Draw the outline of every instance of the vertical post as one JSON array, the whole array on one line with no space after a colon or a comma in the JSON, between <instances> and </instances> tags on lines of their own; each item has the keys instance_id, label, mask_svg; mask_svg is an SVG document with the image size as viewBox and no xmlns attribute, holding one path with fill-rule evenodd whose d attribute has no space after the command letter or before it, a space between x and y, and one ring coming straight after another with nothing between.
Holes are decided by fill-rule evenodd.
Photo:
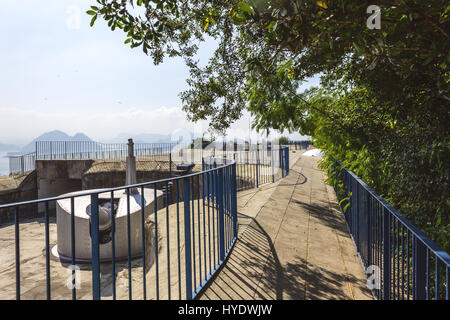
<instances>
[{"instance_id":1,"label":"vertical post","mask_svg":"<svg viewBox=\"0 0 450 320\"><path fill-rule=\"evenodd\" d=\"M15 273L16 279L16 300L20 300L21 293L20 289L20 236L19 231L20 233L19 222L19 208L17 205L14 209L14 214L15 236L15 259L16 275Z\"/></svg>"},{"instance_id":2,"label":"vertical post","mask_svg":"<svg viewBox=\"0 0 450 320\"><path fill-rule=\"evenodd\" d=\"M281 168L281 175L283 178L282 160L281 147L280 145L278 150L279 164L279 168Z\"/></svg>"},{"instance_id":3,"label":"vertical post","mask_svg":"<svg viewBox=\"0 0 450 320\"><path fill-rule=\"evenodd\" d=\"M169 177L172 177L172 155L170 150L169 155Z\"/></svg>"},{"instance_id":4,"label":"vertical post","mask_svg":"<svg viewBox=\"0 0 450 320\"><path fill-rule=\"evenodd\" d=\"M191 239L190 220L191 222L190 213L190 197L189 178L184 178L183 181L184 182L183 187L184 209L184 217L185 239L185 263L186 285L186 299L191 301L192 297L192 276L191 253Z\"/></svg>"},{"instance_id":5,"label":"vertical post","mask_svg":"<svg viewBox=\"0 0 450 320\"><path fill-rule=\"evenodd\" d=\"M289 166L289 147L286 151L286 166L287 174L289 174L289 169L290 171Z\"/></svg>"},{"instance_id":6,"label":"vertical post","mask_svg":"<svg viewBox=\"0 0 450 320\"><path fill-rule=\"evenodd\" d=\"M232 201L232 207L233 225L234 237L237 237L238 226L237 217L237 191L236 170L236 163L234 163L232 167L232 177L231 188L232 195L231 193Z\"/></svg>"},{"instance_id":7,"label":"vertical post","mask_svg":"<svg viewBox=\"0 0 450 320\"><path fill-rule=\"evenodd\" d=\"M274 164L275 166L274 161L274 157L273 148L272 145L270 150L271 154L271 161L272 177L272 183L276 182L275 181L274 170L275 172Z\"/></svg>"},{"instance_id":8,"label":"vertical post","mask_svg":"<svg viewBox=\"0 0 450 320\"><path fill-rule=\"evenodd\" d=\"M383 300L390 300L391 271L390 242L390 232L391 228L389 211L383 206L382 208L383 218Z\"/></svg>"},{"instance_id":9,"label":"vertical post","mask_svg":"<svg viewBox=\"0 0 450 320\"><path fill-rule=\"evenodd\" d=\"M44 218L45 226L45 244L46 266L46 286L47 300L51 300L51 294L50 273L50 248L49 241L50 237L49 230L49 204L47 200L45 203L45 214Z\"/></svg>"},{"instance_id":10,"label":"vertical post","mask_svg":"<svg viewBox=\"0 0 450 320\"><path fill-rule=\"evenodd\" d=\"M415 255L413 258L414 268L414 272L415 278L414 276L415 285L414 300L425 300L425 288L426 266L426 248L422 241L421 242L418 238L414 236L414 246L415 250L414 251Z\"/></svg>"},{"instance_id":11,"label":"vertical post","mask_svg":"<svg viewBox=\"0 0 450 320\"><path fill-rule=\"evenodd\" d=\"M224 225L224 214L223 191L223 187L224 177L223 168L219 168L218 170L217 193L218 215L219 233L219 259L223 261L225 257L225 248Z\"/></svg>"},{"instance_id":12,"label":"vertical post","mask_svg":"<svg viewBox=\"0 0 450 320\"><path fill-rule=\"evenodd\" d=\"M372 264L372 237L371 233L372 229L371 223L372 225L372 210L371 197L370 193L366 190L367 208L367 266L373 265Z\"/></svg>"},{"instance_id":13,"label":"vertical post","mask_svg":"<svg viewBox=\"0 0 450 320\"><path fill-rule=\"evenodd\" d=\"M355 214L355 221L356 219L355 226L355 232L356 230L355 240L358 253L359 252L361 252L360 247L360 216L361 206L360 201L359 186L359 182L354 179L353 179L356 189L356 207L354 212Z\"/></svg>"},{"instance_id":14,"label":"vertical post","mask_svg":"<svg viewBox=\"0 0 450 320\"><path fill-rule=\"evenodd\" d=\"M98 213L99 215L98 200L98 194L92 194L91 197L91 233L92 259L92 282L93 300L100 300L100 275L99 252L99 220Z\"/></svg>"},{"instance_id":15,"label":"vertical post","mask_svg":"<svg viewBox=\"0 0 450 320\"><path fill-rule=\"evenodd\" d=\"M257 142L256 149L256 186L258 189L259 185L259 147Z\"/></svg>"}]
</instances>

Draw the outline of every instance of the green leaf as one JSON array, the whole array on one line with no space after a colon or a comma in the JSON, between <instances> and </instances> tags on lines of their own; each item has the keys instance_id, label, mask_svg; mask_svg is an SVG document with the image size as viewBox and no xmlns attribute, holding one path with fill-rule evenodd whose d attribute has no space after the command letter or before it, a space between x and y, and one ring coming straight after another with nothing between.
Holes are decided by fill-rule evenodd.
<instances>
[{"instance_id":1,"label":"green leaf","mask_svg":"<svg viewBox=\"0 0 450 320\"><path fill-rule=\"evenodd\" d=\"M89 15L96 15L96 12L92 10L88 10L86 13Z\"/></svg>"},{"instance_id":2,"label":"green leaf","mask_svg":"<svg viewBox=\"0 0 450 320\"><path fill-rule=\"evenodd\" d=\"M242 1L240 2L239 2L237 6L240 13L244 13L249 15L253 15L254 13L254 12L253 8L246 3L247 2Z\"/></svg>"},{"instance_id":3,"label":"green leaf","mask_svg":"<svg viewBox=\"0 0 450 320\"><path fill-rule=\"evenodd\" d=\"M351 203L348 203L343 207L343 211L346 212L350 204Z\"/></svg>"},{"instance_id":4,"label":"green leaf","mask_svg":"<svg viewBox=\"0 0 450 320\"><path fill-rule=\"evenodd\" d=\"M97 18L97 15L94 15L91 20L90 24L91 28L94 24Z\"/></svg>"},{"instance_id":5,"label":"green leaf","mask_svg":"<svg viewBox=\"0 0 450 320\"><path fill-rule=\"evenodd\" d=\"M359 55L363 55L364 53L364 49L355 42L353 42L353 45L357 51L357 52Z\"/></svg>"}]
</instances>

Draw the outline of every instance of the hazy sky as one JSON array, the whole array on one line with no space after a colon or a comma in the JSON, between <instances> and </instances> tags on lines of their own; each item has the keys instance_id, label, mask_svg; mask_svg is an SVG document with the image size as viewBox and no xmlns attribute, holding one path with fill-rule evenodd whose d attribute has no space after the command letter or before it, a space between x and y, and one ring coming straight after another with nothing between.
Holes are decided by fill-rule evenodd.
<instances>
[{"instance_id":1,"label":"hazy sky","mask_svg":"<svg viewBox=\"0 0 450 320\"><path fill-rule=\"evenodd\" d=\"M180 59L167 59L163 65L154 66L151 58L143 54L141 49L131 49L123 43L126 35L120 30L111 31L103 20L98 20L93 28L89 27L90 17L85 13L89 6L95 4L95 0L22 0L20 1L0 1L0 143L13 138L18 141L27 141L45 132L58 129L72 135L81 131L96 140L111 139L121 132L134 133L157 133L168 134L180 128L194 129L194 125L186 121L178 94L186 88L187 69ZM249 119L247 114L243 119L234 125L228 134L241 136L248 135ZM214 49L214 42L210 41L203 46L199 58L205 62ZM207 123L200 123L196 130L206 129ZM307 86L318 85L318 79L314 79Z\"/></svg>"}]
</instances>

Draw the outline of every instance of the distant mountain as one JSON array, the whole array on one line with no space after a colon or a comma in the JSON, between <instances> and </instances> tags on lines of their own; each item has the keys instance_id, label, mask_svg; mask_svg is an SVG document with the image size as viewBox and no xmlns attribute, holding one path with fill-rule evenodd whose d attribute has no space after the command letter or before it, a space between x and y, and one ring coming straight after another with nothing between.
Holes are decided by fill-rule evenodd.
<instances>
[{"instance_id":1,"label":"distant mountain","mask_svg":"<svg viewBox=\"0 0 450 320\"><path fill-rule=\"evenodd\" d=\"M34 139L28 144L21 149L20 152L21 154L30 153L35 151L36 143L36 141L92 141L90 138L83 133L78 133L73 136L71 136L61 131L57 130L45 133Z\"/></svg>"}]
</instances>

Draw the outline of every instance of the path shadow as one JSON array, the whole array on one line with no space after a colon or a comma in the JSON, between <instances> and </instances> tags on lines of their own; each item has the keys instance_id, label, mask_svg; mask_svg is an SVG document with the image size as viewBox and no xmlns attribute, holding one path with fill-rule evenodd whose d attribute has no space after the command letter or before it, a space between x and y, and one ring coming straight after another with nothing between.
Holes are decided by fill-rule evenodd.
<instances>
[{"instance_id":1,"label":"path shadow","mask_svg":"<svg viewBox=\"0 0 450 320\"><path fill-rule=\"evenodd\" d=\"M281 287L283 275L282 268L272 241L270 237L267 233L261 226L256 219L242 213L238 213L240 218L246 218L251 219L252 223L248 224L246 230L240 234L234 248L225 264L215 277L204 289L198 296L198 298L227 300L232 299L240 299L244 300L253 299L268 299L267 294L261 291L260 284L261 277L264 273L266 278L271 279L269 285L275 289L275 299L282 300L282 287ZM220 286L214 284L216 280L220 280Z\"/></svg>"},{"instance_id":2,"label":"path shadow","mask_svg":"<svg viewBox=\"0 0 450 320\"><path fill-rule=\"evenodd\" d=\"M305 184L308 180L306 176L301 173L297 172L299 175L303 177L303 180L295 183L281 183L281 181L278 185L267 187L263 186L258 189L254 189L251 191L247 193L241 193L242 196L248 195L255 194L258 192L267 190L281 186L295 186ZM248 190L243 190L240 192L246 191Z\"/></svg>"},{"instance_id":3,"label":"path shadow","mask_svg":"<svg viewBox=\"0 0 450 320\"><path fill-rule=\"evenodd\" d=\"M245 300L252 299L275 300L292 299L296 300L313 299L349 300L353 298L348 291L348 283L357 288L364 290L365 286L357 277L336 270L331 266L314 265L306 261L305 257L295 254L284 263L280 261L280 258L271 238L261 225L255 218L239 213L239 217L252 220L246 229L239 235L237 243L225 264L215 277L200 294L198 298L217 300L231 300L238 299ZM330 224L335 223L330 219Z\"/></svg>"},{"instance_id":4,"label":"path shadow","mask_svg":"<svg viewBox=\"0 0 450 320\"><path fill-rule=\"evenodd\" d=\"M338 215L343 213L334 208L329 208L314 204L308 204L302 201L291 199L292 202L299 205L305 209L311 216L321 221L322 224L331 228L335 229L340 235L344 236L348 236L348 232L347 227L343 220L343 216L341 219Z\"/></svg>"}]
</instances>

